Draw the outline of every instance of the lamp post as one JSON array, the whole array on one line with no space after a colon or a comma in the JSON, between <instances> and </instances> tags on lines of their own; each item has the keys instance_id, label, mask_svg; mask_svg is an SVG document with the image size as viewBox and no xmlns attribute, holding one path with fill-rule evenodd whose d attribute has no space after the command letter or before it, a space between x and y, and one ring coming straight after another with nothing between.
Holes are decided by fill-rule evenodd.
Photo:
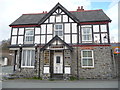
<instances>
[{"instance_id":1,"label":"lamp post","mask_svg":"<svg viewBox=\"0 0 120 90\"><path fill-rule=\"evenodd\" d=\"M21 67L21 62L22 50L22 46L23 45L19 44L20 51L19 52L19 70Z\"/></svg>"}]
</instances>

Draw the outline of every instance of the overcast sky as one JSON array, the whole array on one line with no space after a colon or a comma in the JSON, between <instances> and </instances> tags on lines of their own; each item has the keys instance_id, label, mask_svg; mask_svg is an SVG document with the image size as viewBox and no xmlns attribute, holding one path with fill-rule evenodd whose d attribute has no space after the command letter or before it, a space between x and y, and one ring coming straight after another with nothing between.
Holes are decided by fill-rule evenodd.
<instances>
[{"instance_id":1,"label":"overcast sky","mask_svg":"<svg viewBox=\"0 0 120 90\"><path fill-rule=\"evenodd\" d=\"M118 0L0 0L0 12L1 10L0 17L0 41L3 40L10 38L11 28L9 26L10 24L23 14L28 13L40 13L44 11L48 11L48 12L59 2L69 11L74 11L76 10L78 6L82 6L85 8L83 9L90 10L99 9L103 9L105 13L109 16L112 21L110 24L110 37L112 42L117 42L118 40Z\"/></svg>"}]
</instances>

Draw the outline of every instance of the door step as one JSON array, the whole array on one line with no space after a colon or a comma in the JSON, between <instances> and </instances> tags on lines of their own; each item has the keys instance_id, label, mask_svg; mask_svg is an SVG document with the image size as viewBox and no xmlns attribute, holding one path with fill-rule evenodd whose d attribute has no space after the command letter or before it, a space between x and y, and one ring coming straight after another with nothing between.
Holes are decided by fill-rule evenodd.
<instances>
[{"instance_id":1,"label":"door step","mask_svg":"<svg viewBox=\"0 0 120 90\"><path fill-rule=\"evenodd\" d=\"M57 80L62 80L63 78L63 74L56 74L52 75L52 78L50 79Z\"/></svg>"}]
</instances>

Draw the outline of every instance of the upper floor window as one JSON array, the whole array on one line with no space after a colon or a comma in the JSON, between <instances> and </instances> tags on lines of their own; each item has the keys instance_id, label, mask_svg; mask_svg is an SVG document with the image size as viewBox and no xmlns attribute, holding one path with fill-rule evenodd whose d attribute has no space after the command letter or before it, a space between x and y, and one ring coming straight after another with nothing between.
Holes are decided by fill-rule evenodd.
<instances>
[{"instance_id":1,"label":"upper floor window","mask_svg":"<svg viewBox=\"0 0 120 90\"><path fill-rule=\"evenodd\" d=\"M25 43L31 44L32 42L33 44L34 38L34 29L32 28L28 28L30 29L26 29L25 34Z\"/></svg>"},{"instance_id":2,"label":"upper floor window","mask_svg":"<svg viewBox=\"0 0 120 90\"><path fill-rule=\"evenodd\" d=\"M63 36L63 25L61 24L56 24L54 27L54 35L57 35L62 38Z\"/></svg>"},{"instance_id":3,"label":"upper floor window","mask_svg":"<svg viewBox=\"0 0 120 90\"><path fill-rule=\"evenodd\" d=\"M81 53L81 61L82 67L94 67L94 63L93 54L93 50L82 50Z\"/></svg>"},{"instance_id":4,"label":"upper floor window","mask_svg":"<svg viewBox=\"0 0 120 90\"><path fill-rule=\"evenodd\" d=\"M82 27L82 41L87 41L85 42L89 41L92 41L92 32L91 27Z\"/></svg>"}]
</instances>

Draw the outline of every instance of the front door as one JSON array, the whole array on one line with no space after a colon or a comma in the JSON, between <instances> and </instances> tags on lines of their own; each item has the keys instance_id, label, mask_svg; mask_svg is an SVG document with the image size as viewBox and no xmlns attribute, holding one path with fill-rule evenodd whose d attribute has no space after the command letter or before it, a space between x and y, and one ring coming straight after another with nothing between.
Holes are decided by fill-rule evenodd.
<instances>
[{"instance_id":1,"label":"front door","mask_svg":"<svg viewBox=\"0 0 120 90\"><path fill-rule=\"evenodd\" d=\"M54 69L53 67L54 71L53 69L54 73L55 74L62 74L63 72L63 57L62 53L54 53Z\"/></svg>"}]
</instances>

